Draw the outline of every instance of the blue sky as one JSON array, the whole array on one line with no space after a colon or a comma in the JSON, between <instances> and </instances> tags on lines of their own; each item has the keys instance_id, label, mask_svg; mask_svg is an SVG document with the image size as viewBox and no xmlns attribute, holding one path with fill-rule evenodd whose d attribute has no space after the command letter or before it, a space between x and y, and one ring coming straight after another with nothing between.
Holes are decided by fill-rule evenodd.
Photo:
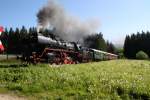
<instances>
[{"instance_id":1,"label":"blue sky","mask_svg":"<svg viewBox=\"0 0 150 100\"><path fill-rule=\"evenodd\" d=\"M100 26L97 30L97 32L102 32L104 36L104 38L109 40L117 44L123 43L123 40L126 34L135 33L138 31L145 31L150 30L150 0L57 0L58 3L64 7L67 12L73 15L77 16L83 20L89 19L91 18L95 18L99 20L101 25ZM23 25L27 26L25 27L36 26L37 24L37 20L36 15L38 11L43 5L47 3L47 0L0 0L0 12L1 10L0 17L0 25L2 25L5 27L20 27Z\"/></svg>"}]
</instances>

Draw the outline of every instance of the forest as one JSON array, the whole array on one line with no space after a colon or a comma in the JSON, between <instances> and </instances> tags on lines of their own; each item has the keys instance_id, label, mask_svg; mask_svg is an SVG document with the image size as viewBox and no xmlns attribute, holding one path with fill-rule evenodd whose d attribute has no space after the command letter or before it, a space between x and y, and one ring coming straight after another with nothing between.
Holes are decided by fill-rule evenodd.
<instances>
[{"instance_id":1,"label":"forest","mask_svg":"<svg viewBox=\"0 0 150 100\"><path fill-rule=\"evenodd\" d=\"M124 46L124 56L127 58L131 59L135 59L136 58L136 54L140 51L141 51L145 52L150 58L150 43L149 45L150 41L150 33L149 31L145 32L144 31L140 32L135 33L137 34L134 33L130 35L127 35L125 39Z\"/></svg>"}]
</instances>

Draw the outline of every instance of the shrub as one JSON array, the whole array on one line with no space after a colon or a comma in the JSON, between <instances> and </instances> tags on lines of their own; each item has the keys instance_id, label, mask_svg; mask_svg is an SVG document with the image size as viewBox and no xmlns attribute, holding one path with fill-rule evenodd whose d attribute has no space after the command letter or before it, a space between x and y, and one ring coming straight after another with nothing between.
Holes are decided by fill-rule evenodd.
<instances>
[{"instance_id":1,"label":"shrub","mask_svg":"<svg viewBox=\"0 0 150 100\"><path fill-rule=\"evenodd\" d=\"M147 54L143 51L140 51L136 53L136 59L148 59L149 58Z\"/></svg>"}]
</instances>

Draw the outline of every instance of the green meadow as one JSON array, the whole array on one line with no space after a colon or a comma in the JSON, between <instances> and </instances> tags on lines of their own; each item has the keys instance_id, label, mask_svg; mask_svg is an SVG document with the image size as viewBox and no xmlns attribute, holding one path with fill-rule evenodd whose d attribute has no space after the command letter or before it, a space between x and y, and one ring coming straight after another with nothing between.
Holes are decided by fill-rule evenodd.
<instances>
[{"instance_id":1,"label":"green meadow","mask_svg":"<svg viewBox=\"0 0 150 100\"><path fill-rule=\"evenodd\" d=\"M142 60L114 60L110 61L106 61L86 63L82 64L70 65L53 65L43 64L23 66L7 65L8 61L0 62L0 93L14 93L14 95L20 95L25 97L30 100L67 100L97 100L101 99L108 100L128 100L137 99L141 100L146 99L146 100L150 99L150 61Z\"/></svg>"}]
</instances>

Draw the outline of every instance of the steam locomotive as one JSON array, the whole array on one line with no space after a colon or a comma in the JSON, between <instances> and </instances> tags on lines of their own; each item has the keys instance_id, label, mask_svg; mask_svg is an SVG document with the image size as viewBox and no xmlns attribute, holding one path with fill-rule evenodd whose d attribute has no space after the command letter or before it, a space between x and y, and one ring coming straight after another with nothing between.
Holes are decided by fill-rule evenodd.
<instances>
[{"instance_id":1,"label":"steam locomotive","mask_svg":"<svg viewBox=\"0 0 150 100\"><path fill-rule=\"evenodd\" d=\"M117 55L113 54L98 50L89 48L83 47L80 45L74 42L67 42L56 40L53 39L49 37L45 37L45 36L39 33L38 33L30 38L31 41L27 43L24 47L22 54L22 59L27 62L36 64L36 63L40 62L44 62L52 64L74 64L87 62L94 61L106 60L117 59L118 57Z\"/></svg>"}]
</instances>

